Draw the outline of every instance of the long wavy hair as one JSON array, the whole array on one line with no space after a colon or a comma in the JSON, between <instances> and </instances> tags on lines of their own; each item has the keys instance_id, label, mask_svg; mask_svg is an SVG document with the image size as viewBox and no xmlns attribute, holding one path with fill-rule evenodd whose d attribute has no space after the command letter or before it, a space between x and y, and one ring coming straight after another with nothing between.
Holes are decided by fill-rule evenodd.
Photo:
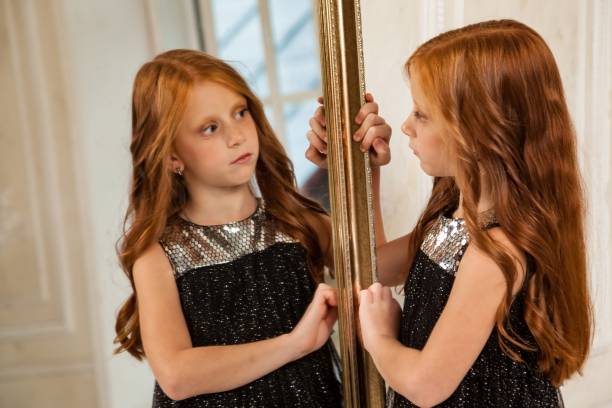
<instances>
[{"instance_id":1,"label":"long wavy hair","mask_svg":"<svg viewBox=\"0 0 612 408\"><path fill-rule=\"evenodd\" d=\"M314 224L320 222L324 211L319 204L299 194L296 185L293 166L267 119L261 102L253 93L245 81L236 70L226 63L203 52L191 50L173 50L161 54L142 66L136 76L133 89L132 108L132 135L130 148L133 167L129 203L124 220L123 234L118 243L117 251L122 268L132 285L133 292L121 307L116 320L116 353L127 351L139 360L144 356L140 332L137 299L132 272L135 261L151 245L157 242L169 222L180 213L189 196L184 182L171 171L170 158L177 132L185 110L190 89L199 81L213 81L227 87L244 97L256 125L260 150L255 173L258 186L265 203L268 214L275 219L277 228L303 243L307 253L307 262L314 282L322 281L323 267L323 256L328 248L321 248Z\"/></svg>"},{"instance_id":2,"label":"long wavy hair","mask_svg":"<svg viewBox=\"0 0 612 408\"><path fill-rule=\"evenodd\" d=\"M411 55L405 65L406 73L418 81L427 96L434 114L445 126L445 141L457 159L455 177L435 178L431 197L411 236L409 251L412 260L425 233L442 211L457 207L461 191L464 217L472 242L493 258L503 272L507 285L505 297L496 314L499 345L510 358L521 361L519 350L538 351L538 368L557 386L582 368L590 348L592 333L592 313L588 289L584 225L585 205L577 155L575 132L570 118L558 69L552 53L540 35L524 24L509 20L478 23L444 33L424 43ZM524 318L537 344L537 348L514 333L508 323L508 315L513 299L512 292L517 276L513 256L479 227L477 208L482 186L481 179L491 191L495 213L501 227L512 243L528 256L529 272L524 307Z\"/></svg>"}]
</instances>

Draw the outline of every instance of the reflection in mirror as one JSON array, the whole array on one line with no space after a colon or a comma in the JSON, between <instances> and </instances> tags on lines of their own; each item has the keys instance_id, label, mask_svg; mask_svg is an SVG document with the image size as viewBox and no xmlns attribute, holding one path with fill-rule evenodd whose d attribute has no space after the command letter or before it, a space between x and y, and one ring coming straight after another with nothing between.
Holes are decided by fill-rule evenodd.
<instances>
[{"instance_id":1,"label":"reflection in mirror","mask_svg":"<svg viewBox=\"0 0 612 408\"><path fill-rule=\"evenodd\" d=\"M274 0L263 1L253 0L204 0L189 2L171 2L156 0L152 7L160 51L173 48L199 48L226 61L239 71L265 105L266 114L293 163L297 182L302 192L329 209L326 171L318 169L303 156L309 143L305 136L308 129L308 121L318 105L316 99L321 93L321 86L317 28L313 0L298 0L294 1Z\"/></svg>"},{"instance_id":2,"label":"reflection in mirror","mask_svg":"<svg viewBox=\"0 0 612 408\"><path fill-rule=\"evenodd\" d=\"M155 23L152 29L157 39L157 52L178 48L200 49L224 60L238 70L264 104L266 115L284 146L293 164L297 183L301 193L320 203L326 211L330 211L327 171L317 167L305 158L304 154L308 146L306 133L309 128L308 121L318 106L317 97L321 95L321 71L319 59L318 27L315 2L311 0L295 0L290 2L283 0L214 0L176 1L153 0L150 6L151 20ZM337 333L333 334L334 343L338 343Z\"/></svg>"}]
</instances>

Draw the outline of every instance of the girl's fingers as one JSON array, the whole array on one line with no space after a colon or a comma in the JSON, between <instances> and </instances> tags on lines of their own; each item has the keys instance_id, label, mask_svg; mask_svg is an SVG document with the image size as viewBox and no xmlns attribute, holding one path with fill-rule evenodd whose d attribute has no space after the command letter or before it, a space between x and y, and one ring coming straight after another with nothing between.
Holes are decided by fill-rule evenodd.
<instances>
[{"instance_id":1,"label":"girl's fingers","mask_svg":"<svg viewBox=\"0 0 612 408\"><path fill-rule=\"evenodd\" d=\"M367 132L373 127L378 127L386 124L385 119L375 114L369 114L364 120L359 128L353 136L353 139L357 141L362 140Z\"/></svg>"},{"instance_id":2,"label":"girl's fingers","mask_svg":"<svg viewBox=\"0 0 612 408\"><path fill-rule=\"evenodd\" d=\"M324 103L324 99L323 96L319 96L317 99L317 101L319 104L323 104Z\"/></svg>"},{"instance_id":3,"label":"girl's fingers","mask_svg":"<svg viewBox=\"0 0 612 408\"><path fill-rule=\"evenodd\" d=\"M336 298L336 289L324 283L320 283L317 287L314 297L319 297L327 302L331 305L337 305Z\"/></svg>"},{"instance_id":4,"label":"girl's fingers","mask_svg":"<svg viewBox=\"0 0 612 408\"><path fill-rule=\"evenodd\" d=\"M384 301L390 300L392 298L390 288L385 286L383 286L380 293L381 295L381 299Z\"/></svg>"},{"instance_id":5,"label":"girl's fingers","mask_svg":"<svg viewBox=\"0 0 612 408\"><path fill-rule=\"evenodd\" d=\"M359 136L361 140L365 136L364 132L366 132L372 128L376 128L380 130L379 138L380 137L386 140L390 139L392 131L390 126L386 122L384 118L378 115L374 114L369 114L365 119L362 124L358 130L354 135Z\"/></svg>"},{"instance_id":6,"label":"girl's fingers","mask_svg":"<svg viewBox=\"0 0 612 408\"><path fill-rule=\"evenodd\" d=\"M323 154L320 153L314 146L310 145L306 151L305 153L305 157L319 168L327 168L327 155Z\"/></svg>"},{"instance_id":7,"label":"girl's fingers","mask_svg":"<svg viewBox=\"0 0 612 408\"><path fill-rule=\"evenodd\" d=\"M373 165L381 166L386 164L390 162L391 156L390 149L388 143L381 139L377 137L372 144L373 149L375 153L370 157Z\"/></svg>"},{"instance_id":8,"label":"girl's fingers","mask_svg":"<svg viewBox=\"0 0 612 408\"><path fill-rule=\"evenodd\" d=\"M325 142L327 141L327 138L326 129L319 121L316 117L312 117L309 121L309 125L311 129L319 138Z\"/></svg>"},{"instance_id":9,"label":"girl's fingers","mask_svg":"<svg viewBox=\"0 0 612 408\"><path fill-rule=\"evenodd\" d=\"M337 320L338 316L338 312L337 308L333 308L329 310L325 318L325 323L330 331Z\"/></svg>"},{"instance_id":10,"label":"girl's fingers","mask_svg":"<svg viewBox=\"0 0 612 408\"><path fill-rule=\"evenodd\" d=\"M306 136L310 144L310 146L315 148L319 153L323 155L327 155L327 143L322 140L313 130L309 130Z\"/></svg>"},{"instance_id":11,"label":"girl's fingers","mask_svg":"<svg viewBox=\"0 0 612 408\"><path fill-rule=\"evenodd\" d=\"M378 114L378 104L374 102L366 102L360 109L355 119L355 123L361 124L366 117L370 114Z\"/></svg>"},{"instance_id":12,"label":"girl's fingers","mask_svg":"<svg viewBox=\"0 0 612 408\"><path fill-rule=\"evenodd\" d=\"M325 283L319 283L316 290L324 290L331 289L333 288L329 285Z\"/></svg>"},{"instance_id":13,"label":"girl's fingers","mask_svg":"<svg viewBox=\"0 0 612 408\"><path fill-rule=\"evenodd\" d=\"M319 106L315 111L313 118L318 122L320 126L324 128L326 127L325 110L323 106Z\"/></svg>"},{"instance_id":14,"label":"girl's fingers","mask_svg":"<svg viewBox=\"0 0 612 408\"><path fill-rule=\"evenodd\" d=\"M330 288L324 292L324 296L327 304L328 305L332 307L336 307L337 305L337 297L335 289L331 288Z\"/></svg>"},{"instance_id":15,"label":"girl's fingers","mask_svg":"<svg viewBox=\"0 0 612 408\"><path fill-rule=\"evenodd\" d=\"M325 311L324 319L325 323L330 329L337 320L337 299L336 290L330 286L322 283L318 286L313 299L318 299L322 306L325 306L321 309Z\"/></svg>"},{"instance_id":16,"label":"girl's fingers","mask_svg":"<svg viewBox=\"0 0 612 408\"><path fill-rule=\"evenodd\" d=\"M360 145L360 149L364 152L370 150L375 139L379 139L387 143L388 136L386 133L387 129L384 125L378 125L369 128L363 138Z\"/></svg>"},{"instance_id":17,"label":"girl's fingers","mask_svg":"<svg viewBox=\"0 0 612 408\"><path fill-rule=\"evenodd\" d=\"M379 301L381 298L381 293L383 289L382 285L380 283L376 282L375 283L371 285L368 289L368 291L372 294L372 298L374 302Z\"/></svg>"},{"instance_id":18,"label":"girl's fingers","mask_svg":"<svg viewBox=\"0 0 612 408\"><path fill-rule=\"evenodd\" d=\"M334 293L329 291L327 291L319 293L317 301L324 310L335 307L337 303L336 298Z\"/></svg>"},{"instance_id":19,"label":"girl's fingers","mask_svg":"<svg viewBox=\"0 0 612 408\"><path fill-rule=\"evenodd\" d=\"M360 291L360 307L366 305L366 306L373 303L373 298L372 293L367 289L365 289Z\"/></svg>"},{"instance_id":20,"label":"girl's fingers","mask_svg":"<svg viewBox=\"0 0 612 408\"><path fill-rule=\"evenodd\" d=\"M330 288L323 288L319 287L315 292L312 300L309 306L312 310L313 316L318 316L319 319L324 319L329 311L330 309L334 308L337 303L334 290Z\"/></svg>"}]
</instances>

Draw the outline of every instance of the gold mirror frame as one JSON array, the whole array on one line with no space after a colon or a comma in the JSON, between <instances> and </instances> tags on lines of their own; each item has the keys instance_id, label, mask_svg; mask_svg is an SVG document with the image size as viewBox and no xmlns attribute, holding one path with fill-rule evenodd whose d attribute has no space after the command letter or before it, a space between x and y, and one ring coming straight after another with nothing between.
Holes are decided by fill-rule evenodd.
<instances>
[{"instance_id":1,"label":"gold mirror frame","mask_svg":"<svg viewBox=\"0 0 612 408\"><path fill-rule=\"evenodd\" d=\"M358 127L354 119L365 100L365 82L364 77L360 6L359 0L319 0L320 45L323 89L328 137L328 168L334 256L334 266L338 284L339 306L340 354L342 359L344 402L345 408L356 408L360 407L377 408L384 406L385 393L384 384L370 356L361 346L357 338L358 325L357 306L359 290L369 287L375 280L376 272L375 245L371 185L371 173L368 153L360 152L359 144L351 139Z\"/></svg>"}]
</instances>

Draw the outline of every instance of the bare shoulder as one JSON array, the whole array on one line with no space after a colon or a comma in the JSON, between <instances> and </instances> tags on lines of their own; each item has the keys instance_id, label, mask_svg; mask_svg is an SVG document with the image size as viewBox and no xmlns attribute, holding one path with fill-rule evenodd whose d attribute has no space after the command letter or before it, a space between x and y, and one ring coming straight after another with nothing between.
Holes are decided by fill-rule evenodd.
<instances>
[{"instance_id":1,"label":"bare shoulder","mask_svg":"<svg viewBox=\"0 0 612 408\"><path fill-rule=\"evenodd\" d=\"M146 355L157 378L164 375L165 369L165 362L172 351L183 350L191 347L191 340L181 305L179 292L170 262L160 244L156 242L148 247L138 258L133 267L133 275L138 304L138 314L143 345Z\"/></svg>"},{"instance_id":2,"label":"bare shoulder","mask_svg":"<svg viewBox=\"0 0 612 408\"><path fill-rule=\"evenodd\" d=\"M153 281L170 283L174 284L174 276L172 268L168 259L163 249L160 244L156 242L148 247L136 260L133 267L133 276L135 285L138 290L150 286Z\"/></svg>"},{"instance_id":3,"label":"bare shoulder","mask_svg":"<svg viewBox=\"0 0 612 408\"><path fill-rule=\"evenodd\" d=\"M479 282L484 283L488 283L494 286L501 284L505 285L505 279L502 270L492 257L476 245L469 245L459 266L458 274L468 275ZM520 288L525 274L527 261L525 255L509 238L505 231L498 227L487 230L488 235L510 255L513 259L517 278L514 283L513 294Z\"/></svg>"}]
</instances>

